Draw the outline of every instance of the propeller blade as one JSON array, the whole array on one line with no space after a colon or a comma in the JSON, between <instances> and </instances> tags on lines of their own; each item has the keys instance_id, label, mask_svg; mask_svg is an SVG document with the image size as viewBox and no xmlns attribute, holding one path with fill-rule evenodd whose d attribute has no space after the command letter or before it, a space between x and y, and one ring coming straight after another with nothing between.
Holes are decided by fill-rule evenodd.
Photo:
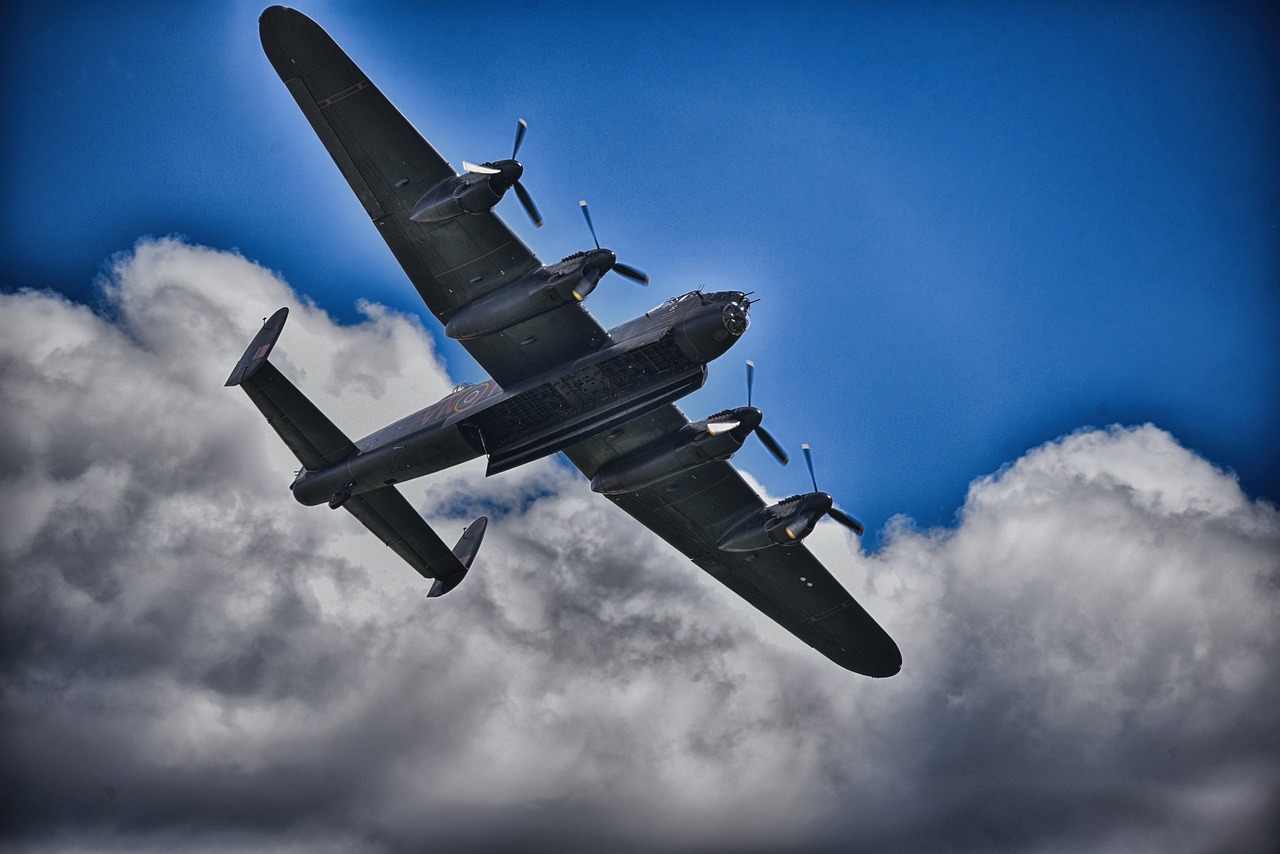
<instances>
[{"instance_id":1,"label":"propeller blade","mask_svg":"<svg viewBox=\"0 0 1280 854\"><path fill-rule=\"evenodd\" d=\"M625 264L619 263L615 263L612 269L619 274L636 281L642 285L648 285L649 281L649 277L643 272L635 268Z\"/></svg>"},{"instance_id":2,"label":"propeller blade","mask_svg":"<svg viewBox=\"0 0 1280 854\"><path fill-rule=\"evenodd\" d=\"M861 522L836 508L832 507L826 514L832 519L842 525L854 531L858 536L862 536L864 532L864 527Z\"/></svg>"},{"instance_id":3,"label":"propeller blade","mask_svg":"<svg viewBox=\"0 0 1280 854\"><path fill-rule=\"evenodd\" d=\"M623 276L631 279L642 285L649 285L649 276L642 271L628 265L620 263L615 261L611 268ZM589 211L588 205L585 199L578 202L591 234L597 251L601 248Z\"/></svg>"},{"instance_id":4,"label":"propeller blade","mask_svg":"<svg viewBox=\"0 0 1280 854\"><path fill-rule=\"evenodd\" d=\"M543 221L529 194L518 180L514 185L515 192L526 212L535 225L535 227L541 227Z\"/></svg>"},{"instance_id":5,"label":"propeller blade","mask_svg":"<svg viewBox=\"0 0 1280 854\"><path fill-rule=\"evenodd\" d=\"M775 438L770 435L762 426L757 426L754 431L756 435L764 445L779 461L784 466L789 463L789 457Z\"/></svg>"},{"instance_id":6,"label":"propeller blade","mask_svg":"<svg viewBox=\"0 0 1280 854\"><path fill-rule=\"evenodd\" d=\"M580 200L579 204L588 225L597 249L601 248L600 247L589 212L586 200Z\"/></svg>"},{"instance_id":7,"label":"propeller blade","mask_svg":"<svg viewBox=\"0 0 1280 854\"><path fill-rule=\"evenodd\" d=\"M747 406L750 407L751 403L753 384L755 366L753 361L747 360L746 364L747 370L748 400Z\"/></svg>"},{"instance_id":8,"label":"propeller blade","mask_svg":"<svg viewBox=\"0 0 1280 854\"><path fill-rule=\"evenodd\" d=\"M464 161L463 164L464 171L477 174L492 175L500 174L500 170L493 168Z\"/></svg>"},{"instance_id":9,"label":"propeller blade","mask_svg":"<svg viewBox=\"0 0 1280 854\"><path fill-rule=\"evenodd\" d=\"M512 152L511 159L515 159L524 137L527 130L527 123L523 118L519 118L515 141Z\"/></svg>"},{"instance_id":10,"label":"propeller blade","mask_svg":"<svg viewBox=\"0 0 1280 854\"><path fill-rule=\"evenodd\" d=\"M816 477L814 474L814 470L810 448L809 444L803 444L802 449L806 460L813 484L814 492L819 492L818 488L816 484Z\"/></svg>"}]
</instances>

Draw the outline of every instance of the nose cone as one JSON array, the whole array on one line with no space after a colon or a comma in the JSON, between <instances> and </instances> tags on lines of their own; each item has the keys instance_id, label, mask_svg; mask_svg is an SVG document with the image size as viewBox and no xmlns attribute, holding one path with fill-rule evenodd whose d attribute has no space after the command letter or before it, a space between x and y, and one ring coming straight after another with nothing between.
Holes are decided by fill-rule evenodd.
<instances>
[{"instance_id":1,"label":"nose cone","mask_svg":"<svg viewBox=\"0 0 1280 854\"><path fill-rule=\"evenodd\" d=\"M678 343L684 353L695 362L707 363L722 355L737 341L748 325L747 313L749 306L745 299L736 299L727 303L719 301L703 302L695 306L677 323Z\"/></svg>"}]
</instances>

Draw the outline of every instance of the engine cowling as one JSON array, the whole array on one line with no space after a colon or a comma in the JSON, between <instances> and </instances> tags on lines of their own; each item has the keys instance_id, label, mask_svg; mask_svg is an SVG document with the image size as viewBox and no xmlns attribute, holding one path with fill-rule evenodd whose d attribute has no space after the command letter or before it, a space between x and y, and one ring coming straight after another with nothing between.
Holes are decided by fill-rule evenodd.
<instances>
[{"instance_id":1,"label":"engine cowling","mask_svg":"<svg viewBox=\"0 0 1280 854\"><path fill-rule=\"evenodd\" d=\"M825 493L816 492L792 497L750 515L730 528L721 539L718 546L721 550L731 552L751 552L774 546L790 547L798 544L812 532L820 519L831 510L833 503L831 496Z\"/></svg>"},{"instance_id":2,"label":"engine cowling","mask_svg":"<svg viewBox=\"0 0 1280 854\"><path fill-rule=\"evenodd\" d=\"M750 406L716 414L701 422L694 423L635 452L606 464L597 471L591 481L591 490L603 494L616 494L637 491L688 470L716 460L727 459L737 452L750 434L760 423L762 417L760 411ZM729 429L714 429L717 424Z\"/></svg>"},{"instance_id":3,"label":"engine cowling","mask_svg":"<svg viewBox=\"0 0 1280 854\"><path fill-rule=\"evenodd\" d=\"M611 251L602 249L577 254L549 267L542 267L521 278L459 308L446 323L445 334L457 341L485 336L505 329L571 302L580 302L593 291L600 279L612 266L616 259Z\"/></svg>"},{"instance_id":4,"label":"engine cowling","mask_svg":"<svg viewBox=\"0 0 1280 854\"><path fill-rule=\"evenodd\" d=\"M497 193L490 176L470 173L464 174L447 179L429 190L415 203L409 218L416 222L440 222L466 214L489 211L501 200L506 189Z\"/></svg>"}]
</instances>

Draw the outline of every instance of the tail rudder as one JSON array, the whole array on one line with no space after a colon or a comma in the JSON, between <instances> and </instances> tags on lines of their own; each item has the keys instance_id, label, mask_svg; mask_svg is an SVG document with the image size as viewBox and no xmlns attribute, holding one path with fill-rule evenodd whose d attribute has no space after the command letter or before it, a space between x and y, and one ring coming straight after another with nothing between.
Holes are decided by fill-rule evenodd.
<instances>
[{"instance_id":1,"label":"tail rudder","mask_svg":"<svg viewBox=\"0 0 1280 854\"><path fill-rule=\"evenodd\" d=\"M488 518L482 515L466 528L462 536L452 550L462 568L460 572L437 578L428 594L428 598L439 597L450 591L460 583L469 571L479 549L487 528Z\"/></svg>"},{"instance_id":2,"label":"tail rudder","mask_svg":"<svg viewBox=\"0 0 1280 854\"><path fill-rule=\"evenodd\" d=\"M250 344L225 383L226 387L236 386L253 376L266 361L281 333L288 314L288 307L282 307L268 319Z\"/></svg>"}]
</instances>

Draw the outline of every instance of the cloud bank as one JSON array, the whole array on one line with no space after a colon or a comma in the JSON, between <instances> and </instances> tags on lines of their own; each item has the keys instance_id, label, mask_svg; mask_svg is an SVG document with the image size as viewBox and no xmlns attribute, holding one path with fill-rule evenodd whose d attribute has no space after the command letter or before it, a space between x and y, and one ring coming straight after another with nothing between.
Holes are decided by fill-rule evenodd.
<instances>
[{"instance_id":1,"label":"cloud bank","mask_svg":"<svg viewBox=\"0 0 1280 854\"><path fill-rule=\"evenodd\" d=\"M143 241L110 265L99 312L44 292L0 295L0 561L0 782L5 793L0 843L14 850L416 850L434 844L480 848L515 838L528 845L808 847L815 850L1154 851L1270 851L1280 834L1280 750L1273 715L1280 702L1280 514L1154 425L1082 431L1042 446L973 485L955 528L921 531L899 518L874 556L826 522L811 540L816 552L902 645L904 670L891 680L867 680L840 670L746 606L586 486L584 479L547 460L486 480L480 462L403 487L445 537L483 511L495 517L475 572L450 596L428 602L422 580L346 514L296 505L286 489L296 463L241 392L221 385L262 318L283 304L292 314L273 359L347 433L358 436L444 395L453 384L419 321L367 304L364 323L342 328L271 273L235 254L168 239Z\"/></svg>"}]
</instances>

